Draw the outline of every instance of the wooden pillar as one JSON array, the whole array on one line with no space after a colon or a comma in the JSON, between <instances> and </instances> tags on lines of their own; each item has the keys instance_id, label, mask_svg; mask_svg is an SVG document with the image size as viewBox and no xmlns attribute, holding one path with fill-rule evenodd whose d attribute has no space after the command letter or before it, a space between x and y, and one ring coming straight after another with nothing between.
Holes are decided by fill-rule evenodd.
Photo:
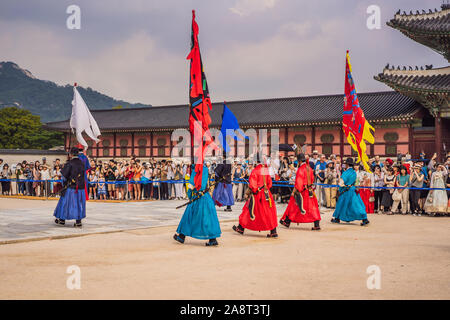
<instances>
[{"instance_id":1,"label":"wooden pillar","mask_svg":"<svg viewBox=\"0 0 450 320\"><path fill-rule=\"evenodd\" d=\"M153 132L150 132L150 157L153 157L154 156L153 147Z\"/></svg>"},{"instance_id":2,"label":"wooden pillar","mask_svg":"<svg viewBox=\"0 0 450 320\"><path fill-rule=\"evenodd\" d=\"M344 156L344 135L343 128L341 125L340 130L340 156L342 160Z\"/></svg>"},{"instance_id":3,"label":"wooden pillar","mask_svg":"<svg viewBox=\"0 0 450 320\"><path fill-rule=\"evenodd\" d=\"M413 133L413 129L411 124L408 124L408 150L411 155L412 158L414 158L415 152L414 148Z\"/></svg>"},{"instance_id":4,"label":"wooden pillar","mask_svg":"<svg viewBox=\"0 0 450 320\"><path fill-rule=\"evenodd\" d=\"M315 136L316 131L314 125L312 128L312 148L311 152L313 152L316 147Z\"/></svg>"},{"instance_id":5,"label":"wooden pillar","mask_svg":"<svg viewBox=\"0 0 450 320\"><path fill-rule=\"evenodd\" d=\"M169 157L173 156L172 155L173 146L173 142L171 138L172 135L169 130Z\"/></svg>"},{"instance_id":6,"label":"wooden pillar","mask_svg":"<svg viewBox=\"0 0 450 320\"><path fill-rule=\"evenodd\" d=\"M117 139L115 131L113 134L113 157L114 159L117 155Z\"/></svg>"},{"instance_id":7,"label":"wooden pillar","mask_svg":"<svg viewBox=\"0 0 450 320\"><path fill-rule=\"evenodd\" d=\"M442 159L442 129L441 125L442 121L440 114L438 112L435 118L435 148L434 148L437 155L438 162L440 162Z\"/></svg>"},{"instance_id":8,"label":"wooden pillar","mask_svg":"<svg viewBox=\"0 0 450 320\"><path fill-rule=\"evenodd\" d=\"M132 139L131 148L131 155L132 157L135 153L134 150L135 152L134 147L135 149L134 138L134 132L132 132L131 135L131 141Z\"/></svg>"}]
</instances>

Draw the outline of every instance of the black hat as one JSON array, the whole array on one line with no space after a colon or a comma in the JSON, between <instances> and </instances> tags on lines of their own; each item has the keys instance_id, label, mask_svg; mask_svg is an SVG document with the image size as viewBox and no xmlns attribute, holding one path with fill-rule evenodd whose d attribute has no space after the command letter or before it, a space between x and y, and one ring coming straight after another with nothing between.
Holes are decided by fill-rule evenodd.
<instances>
[{"instance_id":1,"label":"black hat","mask_svg":"<svg viewBox=\"0 0 450 320\"><path fill-rule=\"evenodd\" d=\"M349 157L345 160L345 164L350 165L348 166L352 166L354 165L354 161L353 158Z\"/></svg>"},{"instance_id":2,"label":"black hat","mask_svg":"<svg viewBox=\"0 0 450 320\"><path fill-rule=\"evenodd\" d=\"M297 155L297 159L299 163L302 163L306 161L306 157L305 154L301 153Z\"/></svg>"},{"instance_id":3,"label":"black hat","mask_svg":"<svg viewBox=\"0 0 450 320\"><path fill-rule=\"evenodd\" d=\"M70 151L70 154L74 156L77 156L79 153L79 148L75 147L72 147Z\"/></svg>"}]
</instances>

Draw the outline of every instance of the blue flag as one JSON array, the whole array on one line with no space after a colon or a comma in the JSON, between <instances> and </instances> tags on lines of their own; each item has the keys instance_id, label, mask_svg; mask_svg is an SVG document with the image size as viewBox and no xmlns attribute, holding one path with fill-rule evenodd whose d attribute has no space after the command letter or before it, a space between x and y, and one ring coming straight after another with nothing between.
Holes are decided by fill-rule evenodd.
<instances>
[{"instance_id":1,"label":"blue flag","mask_svg":"<svg viewBox=\"0 0 450 320\"><path fill-rule=\"evenodd\" d=\"M221 127L222 139L221 143L226 153L230 152L229 151L229 147L226 140L226 137L229 136L233 137L236 141L237 140L243 141L236 133L237 132L244 138L249 139L240 128L237 119L230 109L224 104L222 119L222 123Z\"/></svg>"}]
</instances>

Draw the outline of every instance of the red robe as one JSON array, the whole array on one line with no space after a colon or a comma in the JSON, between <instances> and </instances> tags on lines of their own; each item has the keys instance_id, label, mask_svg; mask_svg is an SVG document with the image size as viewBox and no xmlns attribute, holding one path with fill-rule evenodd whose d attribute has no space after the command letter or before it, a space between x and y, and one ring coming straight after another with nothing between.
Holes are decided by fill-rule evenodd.
<instances>
[{"instance_id":1,"label":"red robe","mask_svg":"<svg viewBox=\"0 0 450 320\"><path fill-rule=\"evenodd\" d=\"M370 189L362 188L360 189L359 190L359 194L364 203L364 204L366 208L366 213L370 214L372 213L373 215L374 211L374 191ZM373 201L369 201L371 200L371 197Z\"/></svg>"},{"instance_id":2,"label":"red robe","mask_svg":"<svg viewBox=\"0 0 450 320\"><path fill-rule=\"evenodd\" d=\"M253 208L254 217L251 216L249 208L251 204L251 199L249 198L244 206L241 214L239 220L240 225L245 228L256 231L261 231L272 230L277 227L278 223L277 218L277 213L275 203L272 195L270 189L272 186L272 182L267 166L263 166L262 164L258 164L252 171L249 178L249 187L253 194L254 210ZM265 185L270 199L270 202L266 200L264 189Z\"/></svg>"},{"instance_id":3,"label":"red robe","mask_svg":"<svg viewBox=\"0 0 450 320\"><path fill-rule=\"evenodd\" d=\"M303 207L305 212L303 215L300 210L293 196L291 196L288 205L284 214L282 218L284 220L287 216L293 223L310 223L321 219L317 199L315 193L311 198L307 187L308 184L312 184L314 181L314 173L309 165L303 164L297 171L296 176L295 187L301 194L303 198ZM307 175L309 173L309 181Z\"/></svg>"}]
</instances>

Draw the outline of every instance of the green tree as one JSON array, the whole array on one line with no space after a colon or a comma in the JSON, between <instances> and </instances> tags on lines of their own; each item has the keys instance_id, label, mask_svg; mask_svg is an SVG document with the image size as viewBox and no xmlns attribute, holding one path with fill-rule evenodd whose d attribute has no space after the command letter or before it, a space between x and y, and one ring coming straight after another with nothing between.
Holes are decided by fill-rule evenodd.
<instances>
[{"instance_id":1,"label":"green tree","mask_svg":"<svg viewBox=\"0 0 450 320\"><path fill-rule=\"evenodd\" d=\"M0 149L47 149L59 145L63 145L63 134L59 132L50 131L43 129L39 116L34 115L29 111L24 109L20 109L16 107L9 107L0 109Z\"/></svg>"}]
</instances>

